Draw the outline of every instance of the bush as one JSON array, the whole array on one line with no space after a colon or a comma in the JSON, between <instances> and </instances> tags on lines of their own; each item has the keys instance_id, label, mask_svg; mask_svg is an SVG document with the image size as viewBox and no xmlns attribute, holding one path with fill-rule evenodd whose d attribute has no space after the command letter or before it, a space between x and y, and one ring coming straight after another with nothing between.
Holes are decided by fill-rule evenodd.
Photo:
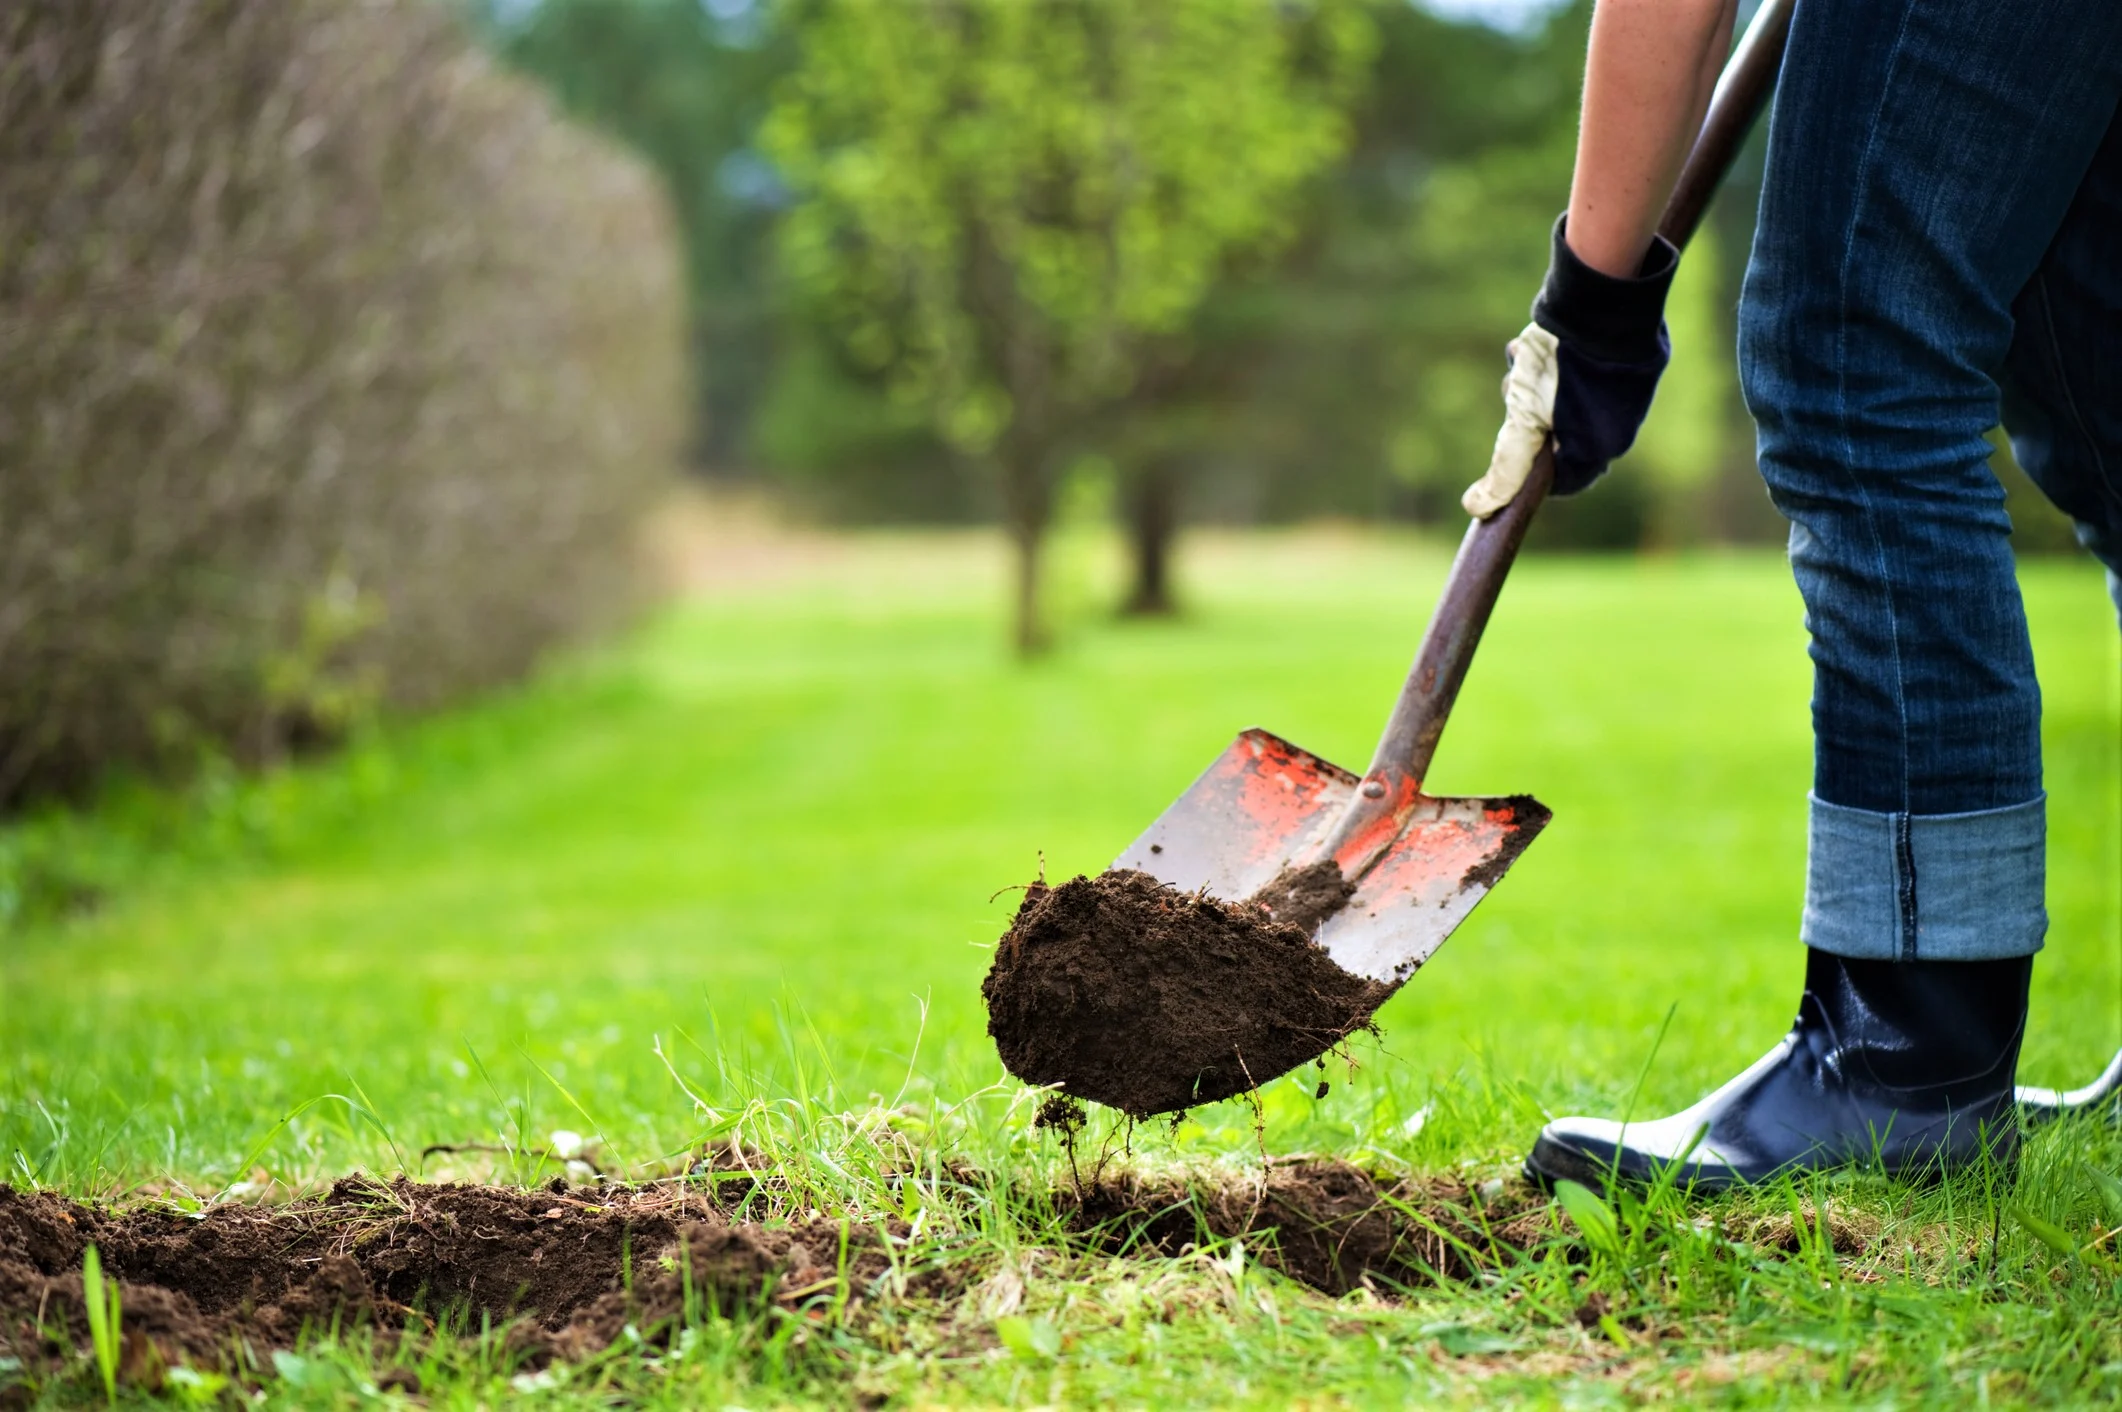
<instances>
[{"instance_id":1,"label":"bush","mask_svg":"<svg viewBox=\"0 0 2122 1412\"><path fill-rule=\"evenodd\" d=\"M682 293L671 225L658 189L633 161L558 120L537 92L485 64L439 6L420 0L24 0L0 13L0 802L88 780L113 762L158 763L218 748L255 760L340 728L374 703L421 707L519 673L549 644L610 622L636 600L636 524L669 477L683 430Z\"/></svg>"}]
</instances>

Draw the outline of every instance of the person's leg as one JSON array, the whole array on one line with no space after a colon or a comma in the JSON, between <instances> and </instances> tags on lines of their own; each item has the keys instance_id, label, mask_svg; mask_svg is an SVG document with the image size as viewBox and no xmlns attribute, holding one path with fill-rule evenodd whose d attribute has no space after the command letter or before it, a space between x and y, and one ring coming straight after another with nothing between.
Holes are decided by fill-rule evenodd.
<instances>
[{"instance_id":1,"label":"person's leg","mask_svg":"<svg viewBox=\"0 0 2122 1412\"><path fill-rule=\"evenodd\" d=\"M1804 941L1842 956L1886 960L1977 960L2037 951L2046 927L2038 689L1987 432L1999 422L1997 379L2013 340L2012 302L2036 271L2108 129L2122 85L2122 8L2054 1L1810 0L1801 5L1773 134L1770 173L1741 317L1747 398L1759 424L1762 469L1776 504L1792 522L1791 557L1812 632L1816 749Z\"/></svg>"},{"instance_id":2,"label":"person's leg","mask_svg":"<svg viewBox=\"0 0 2122 1412\"><path fill-rule=\"evenodd\" d=\"M2042 263L2014 302L2015 335L2001 382L2003 419L2020 466L2076 524L2081 543L2107 566L2118 613L2122 615L2122 109L2118 112Z\"/></svg>"},{"instance_id":3,"label":"person's leg","mask_svg":"<svg viewBox=\"0 0 2122 1412\"><path fill-rule=\"evenodd\" d=\"M1572 1118L1548 1125L1527 1164L1535 1177L1632 1177L1684 1157L1687 1177L1710 1186L1877 1154L1893 1170L1972 1161L1995 1132L2011 1140L2011 1087L2030 965L2045 930L2039 699L1999 486L1987 466L2000 374L2013 339L2012 307L2062 223L2122 96L2122 8L2043 0L1801 0L1775 105L1760 220L1741 313L1742 372L1771 497L1792 523L1791 556L1812 637L1816 750L1803 939L1809 946L1805 993L1792 1034L1757 1065L1684 1114L1636 1127Z\"/></svg>"},{"instance_id":4,"label":"person's leg","mask_svg":"<svg viewBox=\"0 0 2122 1412\"><path fill-rule=\"evenodd\" d=\"M2122 109L2118 111L2099 150L2038 270L2014 302L2015 337L2001 382L2003 418L2019 463L2055 504L2075 520L2080 542L2107 567L2108 587L2122 622ZM2072 1095L2048 1089L2020 1090L2021 1116L2035 1121L2075 1107ZM2120 1054L2090 1092L2122 1072Z\"/></svg>"}]
</instances>

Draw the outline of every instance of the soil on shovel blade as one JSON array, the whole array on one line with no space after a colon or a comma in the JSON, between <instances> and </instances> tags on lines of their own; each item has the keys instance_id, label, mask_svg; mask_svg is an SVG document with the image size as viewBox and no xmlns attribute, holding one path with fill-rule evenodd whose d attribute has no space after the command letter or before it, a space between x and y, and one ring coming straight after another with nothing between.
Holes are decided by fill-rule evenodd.
<instances>
[{"instance_id":1,"label":"soil on shovel blade","mask_svg":"<svg viewBox=\"0 0 2122 1412\"><path fill-rule=\"evenodd\" d=\"M1065 1092L1144 1118L1241 1095L1329 1050L1369 1022L1390 988L1342 970L1310 937L1319 922L1345 904L1350 891L1330 862L1277 879L1251 900L1235 904L1176 890L1139 871L1120 870L1029 889L983 983L991 1035L1008 1070L1031 1084L1059 1084Z\"/></svg>"}]
</instances>

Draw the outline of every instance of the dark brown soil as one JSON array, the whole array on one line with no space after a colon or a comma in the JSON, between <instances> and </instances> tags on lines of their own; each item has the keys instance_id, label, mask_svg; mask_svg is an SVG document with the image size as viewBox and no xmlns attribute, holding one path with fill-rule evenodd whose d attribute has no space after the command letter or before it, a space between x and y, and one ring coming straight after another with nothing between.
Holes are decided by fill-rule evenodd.
<instances>
[{"instance_id":1,"label":"dark brown soil","mask_svg":"<svg viewBox=\"0 0 2122 1412\"><path fill-rule=\"evenodd\" d=\"M1345 878L1331 858L1300 868L1287 867L1247 900L1266 911L1275 922L1297 928L1308 936L1315 935L1322 922L1343 909L1358 888Z\"/></svg>"},{"instance_id":2,"label":"dark brown soil","mask_svg":"<svg viewBox=\"0 0 2122 1412\"><path fill-rule=\"evenodd\" d=\"M1337 1296L1367 1283L1382 1292L1466 1278L1537 1244L1552 1233L1547 1200L1522 1182L1501 1188L1485 1202L1456 1178L1382 1180L1343 1161L1293 1157L1236 1178L1209 1184L1123 1177L1057 1196L1075 1228L1096 1244L1117 1254L1150 1250L1173 1256L1208 1239L1251 1237L1254 1257L1313 1287Z\"/></svg>"},{"instance_id":3,"label":"dark brown soil","mask_svg":"<svg viewBox=\"0 0 2122 1412\"><path fill-rule=\"evenodd\" d=\"M1368 1022L1390 989L1341 970L1309 934L1348 894L1338 883L1301 875L1263 890L1276 911L1251 902L1230 904L1172 889L1142 872L1118 870L1053 886L1030 887L983 983L991 1035L1008 1070L1028 1083L1048 1084L1139 1118L1239 1096L1329 1050Z\"/></svg>"},{"instance_id":4,"label":"dark brown soil","mask_svg":"<svg viewBox=\"0 0 2122 1412\"><path fill-rule=\"evenodd\" d=\"M90 1242L122 1289L123 1379L152 1389L173 1365L257 1367L308 1330L362 1325L419 1339L444 1317L494 1321L532 1363L596 1353L632 1327L652 1342L667 1336L686 1310L688 1275L695 1310L774 1306L792 1310L845 1295L851 1309L896 1290L949 1298L969 1281L963 1267L920 1269L898 1286L879 1230L824 1221L775 1229L733 1220L695 1190L671 1185L555 1191L374 1181L344 1179L325 1197L277 1207L219 1206L195 1216L156 1206L121 1212L0 1186L0 1357L49 1372L78 1363L90 1345L80 1270ZM1545 1198L1521 1181L1479 1195L1455 1178L1382 1180L1344 1162L1300 1156L1234 1175L1146 1179L1133 1175L1037 1194L1032 1206L1057 1208L1083 1249L1108 1254L1178 1256L1207 1242L1245 1237L1250 1258L1332 1295L1367 1285L1380 1293L1473 1275L1551 1237L1554 1225ZM977 1172L953 1169L961 1183L984 1185Z\"/></svg>"},{"instance_id":5,"label":"dark brown soil","mask_svg":"<svg viewBox=\"0 0 2122 1412\"><path fill-rule=\"evenodd\" d=\"M0 1355L41 1365L89 1342L80 1271L86 1245L97 1244L107 1274L119 1280L128 1377L152 1384L156 1369L178 1362L220 1364L239 1340L256 1354L292 1345L306 1325L372 1323L387 1329L423 1328L450 1312L517 1324L512 1337L532 1359L579 1356L611 1343L629 1323L652 1338L683 1314L688 1273L697 1308L753 1306L768 1299L790 1305L838 1288L842 1231L837 1221L780 1229L731 1221L704 1198L681 1188L581 1189L565 1192L378 1181L342 1179L325 1198L278 1207L220 1206L197 1217L154 1207L116 1214L49 1194L25 1194L0 1185ZM879 1233L859 1226L847 1233L849 1294L856 1301L889 1265Z\"/></svg>"},{"instance_id":6,"label":"dark brown soil","mask_svg":"<svg viewBox=\"0 0 2122 1412\"><path fill-rule=\"evenodd\" d=\"M1491 807L1500 805L1509 807L1519 828L1508 845L1469 868L1460 879L1460 888L1492 888L1551 818L1551 810L1529 795L1513 795L1486 801Z\"/></svg>"}]
</instances>

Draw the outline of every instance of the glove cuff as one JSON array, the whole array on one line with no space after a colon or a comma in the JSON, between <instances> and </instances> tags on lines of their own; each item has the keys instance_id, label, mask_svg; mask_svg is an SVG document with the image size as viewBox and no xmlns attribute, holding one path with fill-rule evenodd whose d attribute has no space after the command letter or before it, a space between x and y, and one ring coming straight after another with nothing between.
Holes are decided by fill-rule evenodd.
<instances>
[{"instance_id":1,"label":"glove cuff","mask_svg":"<svg viewBox=\"0 0 2122 1412\"><path fill-rule=\"evenodd\" d=\"M1577 257L1566 242L1566 214L1558 218L1553 229L1551 263L1542 288L1531 309L1534 321L1589 356L1608 363L1637 364L1663 360L1660 334L1663 310L1679 259L1677 248L1661 236L1655 236L1634 278L1617 278L1592 268Z\"/></svg>"}]
</instances>

